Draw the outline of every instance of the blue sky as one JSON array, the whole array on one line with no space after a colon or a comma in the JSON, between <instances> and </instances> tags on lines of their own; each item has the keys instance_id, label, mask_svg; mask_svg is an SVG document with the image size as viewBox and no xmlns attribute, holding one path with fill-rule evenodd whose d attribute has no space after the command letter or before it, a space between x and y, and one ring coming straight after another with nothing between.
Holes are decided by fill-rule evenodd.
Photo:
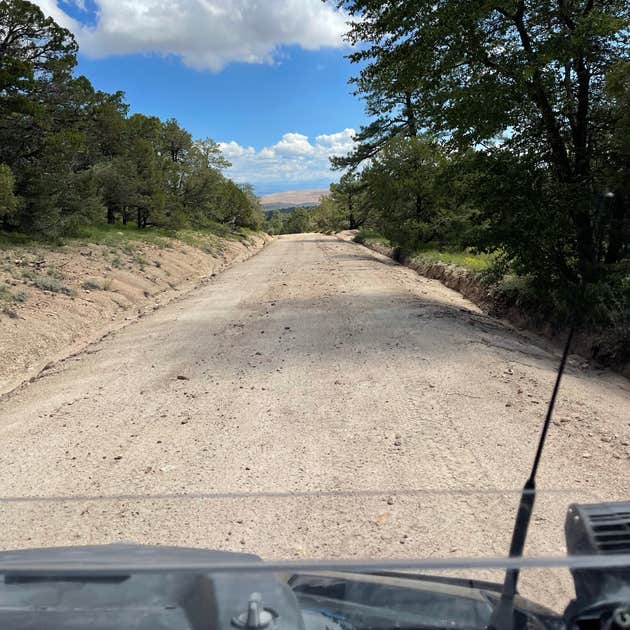
<instances>
[{"instance_id":1,"label":"blue sky","mask_svg":"<svg viewBox=\"0 0 630 630\"><path fill-rule=\"evenodd\" d=\"M81 46L78 71L86 75L99 90L124 90L133 111L167 118L174 117L196 137L211 137L223 144L225 154L235 165L226 174L254 184L259 194L294 189L326 188L338 175L329 171L328 156L346 152L351 148L353 132L365 121L362 102L351 94L347 81L355 71L344 57L348 50L342 41L346 17L320 0L202 0L36 0L43 10L74 32Z\"/></svg>"}]
</instances>

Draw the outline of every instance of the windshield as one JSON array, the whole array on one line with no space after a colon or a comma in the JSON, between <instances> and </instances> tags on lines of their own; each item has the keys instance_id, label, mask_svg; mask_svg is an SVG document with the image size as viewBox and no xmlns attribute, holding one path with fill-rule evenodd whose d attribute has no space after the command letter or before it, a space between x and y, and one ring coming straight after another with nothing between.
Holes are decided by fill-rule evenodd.
<instances>
[{"instance_id":1,"label":"windshield","mask_svg":"<svg viewBox=\"0 0 630 630\"><path fill-rule=\"evenodd\" d=\"M626 2L386 2L254 1L160 2L0 0L0 569L9 592L56 593L40 573L26 575L11 551L127 544L252 554L265 561L308 563L276 566L273 579L324 627L496 627L499 605L513 607L514 594L559 616L576 597L593 606L629 584L621 568L630 549L630 382L630 227L628 6ZM135 573L137 557L110 549L124 577L144 593L170 579L168 560L157 555L149 582ZM189 555L177 565L192 581L176 593L197 593L197 578L218 571L211 557L200 568ZM578 568L566 559L601 557L615 566ZM595 575L576 595L575 570ZM62 555L45 571L62 571L71 560ZM390 607L399 607L395 620L372 609ZM256 588L238 595L244 611ZM419 574L468 582L415 579Z\"/></svg>"}]
</instances>

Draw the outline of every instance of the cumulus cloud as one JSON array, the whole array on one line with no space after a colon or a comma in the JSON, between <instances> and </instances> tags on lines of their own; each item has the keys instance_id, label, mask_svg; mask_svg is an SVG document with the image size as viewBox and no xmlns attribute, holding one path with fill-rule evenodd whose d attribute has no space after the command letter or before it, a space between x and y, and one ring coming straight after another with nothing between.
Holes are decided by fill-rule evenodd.
<instances>
[{"instance_id":1,"label":"cumulus cloud","mask_svg":"<svg viewBox=\"0 0 630 630\"><path fill-rule=\"evenodd\" d=\"M84 0L34 0L43 10L76 35L84 53L96 57L134 53L153 53L179 56L189 67L218 71L231 62L271 63L279 46L296 45L308 50L341 46L343 35L346 31L347 14L319 0L93 0L97 8L96 26L87 26L65 14L63 7L73 3L78 9L85 9Z\"/></svg>"},{"instance_id":2,"label":"cumulus cloud","mask_svg":"<svg viewBox=\"0 0 630 630\"><path fill-rule=\"evenodd\" d=\"M348 128L340 132L328 135L319 135L312 142L307 135L296 133L287 133L274 145L265 147L258 151L252 147L244 147L234 141L219 143L224 155L234 166L225 173L238 182L247 182L255 184L266 184L288 182L305 182L326 179L332 180L335 176L331 171L329 165L329 158L334 155L343 155L352 150L354 144L355 130Z\"/></svg>"}]
</instances>

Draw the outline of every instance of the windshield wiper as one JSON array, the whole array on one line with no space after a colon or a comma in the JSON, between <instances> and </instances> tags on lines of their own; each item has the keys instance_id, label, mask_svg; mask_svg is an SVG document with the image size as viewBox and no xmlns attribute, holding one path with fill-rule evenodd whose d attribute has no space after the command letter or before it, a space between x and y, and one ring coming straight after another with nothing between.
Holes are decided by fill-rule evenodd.
<instances>
[{"instance_id":1,"label":"windshield wiper","mask_svg":"<svg viewBox=\"0 0 630 630\"><path fill-rule=\"evenodd\" d=\"M562 377L564 373L574 333L575 326L573 325L570 330L564 350L544 423L530 475L523 488L512 536L509 553L509 557L522 557L536 496L536 476L542 453L551 421ZM494 609L488 626L489 630L514 630L515 597L517 593L517 587L520 569L507 569L500 598Z\"/></svg>"}]
</instances>

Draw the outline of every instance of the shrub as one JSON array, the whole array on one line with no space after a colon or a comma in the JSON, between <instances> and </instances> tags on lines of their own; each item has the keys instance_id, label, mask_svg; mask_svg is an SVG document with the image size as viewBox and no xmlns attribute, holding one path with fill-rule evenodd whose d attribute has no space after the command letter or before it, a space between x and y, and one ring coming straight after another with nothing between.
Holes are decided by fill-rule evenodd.
<instances>
[{"instance_id":1,"label":"shrub","mask_svg":"<svg viewBox=\"0 0 630 630\"><path fill-rule=\"evenodd\" d=\"M74 291L70 288L64 285L59 279L52 276L36 276L33 281L35 287L39 288L40 290L63 294L70 296L74 294Z\"/></svg>"},{"instance_id":2,"label":"shrub","mask_svg":"<svg viewBox=\"0 0 630 630\"><path fill-rule=\"evenodd\" d=\"M86 290L102 290L103 287L99 281L92 279L88 279L82 283L82 288Z\"/></svg>"},{"instance_id":3,"label":"shrub","mask_svg":"<svg viewBox=\"0 0 630 630\"><path fill-rule=\"evenodd\" d=\"M365 244L371 241L376 241L387 245L389 244L388 240L383 236L377 232L371 229L363 228L356 235L353 240L358 243Z\"/></svg>"}]
</instances>

